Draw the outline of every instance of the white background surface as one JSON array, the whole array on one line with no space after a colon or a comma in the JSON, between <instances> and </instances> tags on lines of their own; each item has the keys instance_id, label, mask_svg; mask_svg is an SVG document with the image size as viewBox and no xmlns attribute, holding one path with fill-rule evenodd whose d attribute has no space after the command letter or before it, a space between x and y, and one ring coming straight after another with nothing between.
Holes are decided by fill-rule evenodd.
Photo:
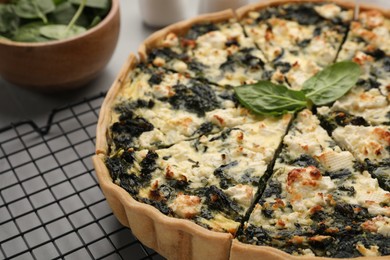
<instances>
[{"instance_id":1,"label":"white background surface","mask_svg":"<svg viewBox=\"0 0 390 260\"><path fill-rule=\"evenodd\" d=\"M79 89L51 95L39 93L20 88L5 81L0 77L0 128L8 125L13 122L29 119L36 121L38 125L43 126L49 113L54 108L78 101L85 97L89 97L104 91L107 91L114 80L122 65L131 52L136 52L140 43L155 30L148 27L143 24L137 0L120 0L121 20L121 29L118 44L115 52L111 60L106 68L99 77L87 85ZM198 10L198 0L180 0L184 2L186 18L191 17L196 15ZM390 0L359 0L363 3L380 4L384 7L390 8ZM254 0L249 0L249 2L257 2ZM164 0L155 0L158 1L166 1Z\"/></svg>"}]
</instances>

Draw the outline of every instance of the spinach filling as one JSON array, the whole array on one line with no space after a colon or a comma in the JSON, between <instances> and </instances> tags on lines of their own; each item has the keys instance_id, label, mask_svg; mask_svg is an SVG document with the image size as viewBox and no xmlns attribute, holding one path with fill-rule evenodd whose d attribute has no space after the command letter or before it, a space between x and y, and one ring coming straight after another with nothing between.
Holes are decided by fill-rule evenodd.
<instances>
[{"instance_id":1,"label":"spinach filling","mask_svg":"<svg viewBox=\"0 0 390 260\"><path fill-rule=\"evenodd\" d=\"M320 211L315 212L311 217L314 222L312 226L307 227L303 227L298 224L295 225L295 230L280 230L272 231L250 224L237 236L240 241L250 244L273 246L291 254L299 252L304 249L310 249L318 256L338 257L343 258L362 256L356 249L356 245L361 244L368 248L374 245L379 247L378 250L382 255L388 255L390 252L390 237L386 237L380 234L367 232L361 229L362 223L372 218L366 209L356 205L340 203L335 205L333 214ZM273 209L262 209L262 214L267 218L273 218Z\"/></svg>"},{"instance_id":2,"label":"spinach filling","mask_svg":"<svg viewBox=\"0 0 390 260\"><path fill-rule=\"evenodd\" d=\"M203 35L209 32L218 30L218 28L215 24L211 23L205 23L203 24L197 24L192 26L187 33L185 37L185 38L193 40L196 40L198 37Z\"/></svg>"},{"instance_id":3,"label":"spinach filling","mask_svg":"<svg viewBox=\"0 0 390 260\"><path fill-rule=\"evenodd\" d=\"M284 13L286 14L281 14L280 17L285 19L295 21L302 25L312 25L321 23L324 19L324 18L319 15L314 9L314 6L311 4L301 4L297 5L289 5L283 8Z\"/></svg>"},{"instance_id":4,"label":"spinach filling","mask_svg":"<svg viewBox=\"0 0 390 260\"><path fill-rule=\"evenodd\" d=\"M390 193L390 158L385 160L376 164L368 159L365 160L364 164L363 164L368 171L372 176L378 180L379 184L383 189L389 191Z\"/></svg>"},{"instance_id":5,"label":"spinach filling","mask_svg":"<svg viewBox=\"0 0 390 260\"><path fill-rule=\"evenodd\" d=\"M119 186L123 188L133 196L138 195L139 187L148 184L148 180L141 178L135 174L128 174L128 172L131 168L134 160L132 152L124 151L122 155L118 157L118 156L106 159L105 163L107 167L114 182L119 182Z\"/></svg>"},{"instance_id":6,"label":"spinach filling","mask_svg":"<svg viewBox=\"0 0 390 260\"><path fill-rule=\"evenodd\" d=\"M231 177L226 174L225 171L233 167L238 165L238 162L236 161L231 161L233 162L223 165L222 165L215 170L214 173L215 176L220 179L220 186L222 189L226 189L238 183Z\"/></svg>"},{"instance_id":7,"label":"spinach filling","mask_svg":"<svg viewBox=\"0 0 390 260\"><path fill-rule=\"evenodd\" d=\"M150 131L154 129L153 125L145 119L141 117L136 115L129 109L132 106L118 106L116 111L121 111L121 114L119 118L119 122L114 123L111 127L112 138L115 145L116 149L127 149L133 147L135 138L138 138L142 133Z\"/></svg>"},{"instance_id":8,"label":"spinach filling","mask_svg":"<svg viewBox=\"0 0 390 260\"><path fill-rule=\"evenodd\" d=\"M356 84L357 86L362 87L367 91L374 88L379 88L381 85L375 78L371 77L367 79L359 79L359 80Z\"/></svg>"},{"instance_id":9,"label":"spinach filling","mask_svg":"<svg viewBox=\"0 0 390 260\"><path fill-rule=\"evenodd\" d=\"M257 24L262 21L267 20L273 17L288 20L295 21L302 25L316 25L320 23L325 20L314 10L314 5L309 3L303 3L305 4L291 5L283 5L279 7L273 7L267 8L261 11L260 12L260 16L256 20Z\"/></svg>"},{"instance_id":10,"label":"spinach filling","mask_svg":"<svg viewBox=\"0 0 390 260\"><path fill-rule=\"evenodd\" d=\"M175 93L172 97L168 98L168 102L171 104L174 109L183 109L196 114L201 117L205 115L206 112L213 110L220 107L220 105L217 99L216 94L209 85L198 82L194 82L194 85L190 88L184 85L180 84L173 86Z\"/></svg>"},{"instance_id":11,"label":"spinach filling","mask_svg":"<svg viewBox=\"0 0 390 260\"><path fill-rule=\"evenodd\" d=\"M188 58L186 54L181 54L176 52L169 48L154 48L156 49L152 49L148 54L148 63L154 64L153 63L153 62L157 57L161 58L165 60L175 60L173 59L185 60Z\"/></svg>"},{"instance_id":12,"label":"spinach filling","mask_svg":"<svg viewBox=\"0 0 390 260\"><path fill-rule=\"evenodd\" d=\"M327 131L330 136L334 130L339 126L343 127L347 125L364 126L369 126L368 122L362 117L358 116L355 116L343 111L336 111L332 112L328 115L324 116L319 114L317 115L320 121L320 125Z\"/></svg>"},{"instance_id":13,"label":"spinach filling","mask_svg":"<svg viewBox=\"0 0 390 260\"><path fill-rule=\"evenodd\" d=\"M302 154L302 155L291 162L292 165L295 165L301 167L315 166L317 169L319 166L319 164L317 160L310 156L306 154Z\"/></svg>"},{"instance_id":14,"label":"spinach filling","mask_svg":"<svg viewBox=\"0 0 390 260\"><path fill-rule=\"evenodd\" d=\"M221 63L220 69L226 72L234 72L236 69L236 67L241 67L248 68L249 71L257 71L264 68L265 62L259 58L250 53L255 49L253 48L243 48L233 54L228 56L227 61L222 64Z\"/></svg>"},{"instance_id":15,"label":"spinach filling","mask_svg":"<svg viewBox=\"0 0 390 260\"><path fill-rule=\"evenodd\" d=\"M224 213L228 216L229 216L236 221L241 221L241 220L243 216L241 215L242 209L237 203L232 200L220 189L213 185L209 186L211 187L205 188L201 191L204 195L206 198L206 203L209 207L211 210L215 210Z\"/></svg>"}]
</instances>

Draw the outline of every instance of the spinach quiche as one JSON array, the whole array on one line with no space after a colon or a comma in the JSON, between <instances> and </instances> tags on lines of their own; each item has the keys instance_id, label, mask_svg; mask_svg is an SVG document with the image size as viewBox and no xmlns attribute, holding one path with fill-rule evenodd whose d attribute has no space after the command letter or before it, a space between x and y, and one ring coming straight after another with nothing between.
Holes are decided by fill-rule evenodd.
<instances>
[{"instance_id":1,"label":"spinach quiche","mask_svg":"<svg viewBox=\"0 0 390 260\"><path fill-rule=\"evenodd\" d=\"M385 259L390 257L390 16L376 7L361 6L359 14L354 18L354 4L337 1L285 1L279 0L246 6L234 12L230 10L204 15L166 27L150 36L139 48L139 58L132 54L108 93L100 112L96 142L96 154L93 159L100 185L114 213L122 224L129 227L139 240L169 259L297 259L303 256L307 259L344 258ZM324 105L313 105L288 113L258 114L243 104L235 89L263 82L276 87L283 84L288 91L304 91L305 83L333 64L346 61L359 66L360 72L358 79L344 96Z\"/></svg>"}]
</instances>

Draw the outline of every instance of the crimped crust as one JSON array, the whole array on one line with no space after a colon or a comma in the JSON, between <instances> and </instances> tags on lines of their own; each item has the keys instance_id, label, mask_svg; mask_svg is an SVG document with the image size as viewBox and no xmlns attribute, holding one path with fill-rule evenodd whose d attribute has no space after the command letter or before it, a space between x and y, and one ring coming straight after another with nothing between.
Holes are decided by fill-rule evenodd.
<instances>
[{"instance_id":1,"label":"crimped crust","mask_svg":"<svg viewBox=\"0 0 390 260\"><path fill-rule=\"evenodd\" d=\"M245 259L283 260L281 259L295 260L302 259L302 256L294 256L272 247L245 244L233 238L232 234L210 231L188 220L169 217L161 213L154 207L137 201L126 191L114 183L104 162L104 158L108 153L108 132L111 119L111 108L117 95L129 80L128 74L139 63L135 55L131 54L110 89L101 108L97 127L96 144L96 155L92 158L100 186L111 208L121 224L130 228L135 236L144 244L169 259L230 259L234 260ZM201 22L218 22L236 18L241 19L249 12L287 3L308 2L319 3L325 1L319 0L271 0L245 6L235 11L229 9L215 13L202 15L191 19L173 24L152 34L139 46L138 53L141 61L146 61L148 51L158 46L159 42L168 34L172 32L179 35L184 34L193 24ZM390 11L385 11L377 7L368 5L361 5L361 10L380 10L386 17L390 17ZM337 0L326 1L333 2L345 8L354 8L354 3ZM374 260L385 259L390 259L389 255L380 257L359 257L354 259ZM305 256L304 259L323 260L340 259L338 258L329 258Z\"/></svg>"},{"instance_id":2,"label":"crimped crust","mask_svg":"<svg viewBox=\"0 0 390 260\"><path fill-rule=\"evenodd\" d=\"M339 258L332 258L309 256L294 256L281 251L275 248L270 247L266 246L255 246L247 244L242 243L237 240L233 240L231 250L230 256L230 260L239 260L243 259L248 260L252 260L259 259L260 255L262 260L299 260L303 259L308 260L328 260L341 259ZM347 258L341 258L344 259L354 259L359 260L357 259L372 260L378 260L389 259L389 256L381 256L377 257L369 257Z\"/></svg>"},{"instance_id":3,"label":"crimped crust","mask_svg":"<svg viewBox=\"0 0 390 260\"><path fill-rule=\"evenodd\" d=\"M260 2L247 5L240 8L235 11L236 17L240 20L248 13L252 11L256 11L270 7L275 6L292 3L323 3L325 2L334 3L342 7L349 9L355 9L355 1L332 0L265 0ZM388 19L390 16L390 10L386 10L382 9L375 5L365 4L360 3L360 11L371 10L376 10L384 14Z\"/></svg>"}]
</instances>

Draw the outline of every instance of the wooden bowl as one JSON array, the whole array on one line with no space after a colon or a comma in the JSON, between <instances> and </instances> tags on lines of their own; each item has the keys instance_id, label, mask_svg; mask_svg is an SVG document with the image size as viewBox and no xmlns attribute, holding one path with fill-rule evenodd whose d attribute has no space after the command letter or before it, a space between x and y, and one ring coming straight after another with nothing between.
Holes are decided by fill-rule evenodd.
<instances>
[{"instance_id":1,"label":"wooden bowl","mask_svg":"<svg viewBox=\"0 0 390 260\"><path fill-rule=\"evenodd\" d=\"M13 84L37 90L46 91L52 91L76 88L85 84L97 76L104 68L110 59L115 49L119 35L120 23L119 0L112 0L111 9L105 18L95 27L80 35L70 39L40 43L29 43L9 41L0 39L0 76Z\"/></svg>"}]
</instances>

